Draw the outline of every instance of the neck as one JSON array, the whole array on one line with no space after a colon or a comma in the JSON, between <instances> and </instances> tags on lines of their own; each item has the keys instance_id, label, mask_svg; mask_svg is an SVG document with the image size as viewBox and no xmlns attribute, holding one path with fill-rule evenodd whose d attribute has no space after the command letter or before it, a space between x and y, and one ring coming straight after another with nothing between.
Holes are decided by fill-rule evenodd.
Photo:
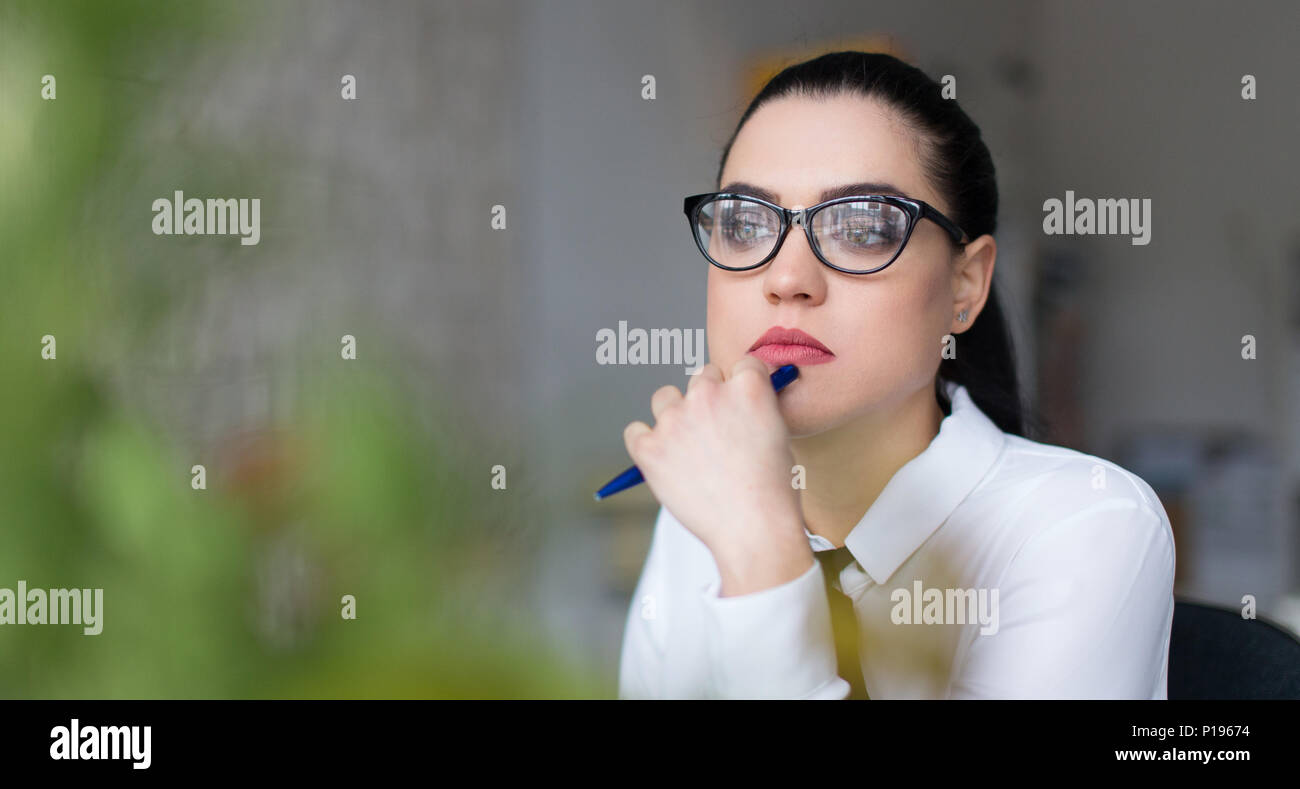
<instances>
[{"instance_id":1,"label":"neck","mask_svg":"<svg viewBox=\"0 0 1300 789\"><path fill-rule=\"evenodd\" d=\"M910 460L924 451L937 434L944 415L936 399L933 384L921 388L901 402L867 412L840 427L811 436L792 439L791 446L795 461L806 470L807 488L799 492L805 526L811 532L827 539L838 548L872 505L896 472Z\"/></svg>"}]
</instances>

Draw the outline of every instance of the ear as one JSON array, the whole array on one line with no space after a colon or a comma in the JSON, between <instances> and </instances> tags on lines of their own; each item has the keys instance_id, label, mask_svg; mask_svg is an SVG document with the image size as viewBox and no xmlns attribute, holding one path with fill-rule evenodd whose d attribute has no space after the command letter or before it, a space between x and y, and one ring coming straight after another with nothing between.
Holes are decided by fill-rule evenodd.
<instances>
[{"instance_id":1,"label":"ear","mask_svg":"<svg viewBox=\"0 0 1300 789\"><path fill-rule=\"evenodd\" d=\"M954 334L962 333L971 327L982 310L991 288L997 249L993 235L985 234L971 241L954 259L952 278L954 304L950 331ZM964 309L967 313L965 321L959 321L957 317Z\"/></svg>"}]
</instances>

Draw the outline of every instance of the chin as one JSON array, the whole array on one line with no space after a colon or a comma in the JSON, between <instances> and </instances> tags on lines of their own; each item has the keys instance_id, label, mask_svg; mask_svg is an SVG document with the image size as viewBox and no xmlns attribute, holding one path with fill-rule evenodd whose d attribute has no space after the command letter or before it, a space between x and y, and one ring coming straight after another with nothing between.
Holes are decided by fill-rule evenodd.
<instances>
[{"instance_id":1,"label":"chin","mask_svg":"<svg viewBox=\"0 0 1300 789\"><path fill-rule=\"evenodd\" d=\"M821 433L835 426L838 421L833 415L824 412L808 403L801 403L794 399L787 400L782 397L781 404L781 412L791 439L803 438Z\"/></svg>"}]
</instances>

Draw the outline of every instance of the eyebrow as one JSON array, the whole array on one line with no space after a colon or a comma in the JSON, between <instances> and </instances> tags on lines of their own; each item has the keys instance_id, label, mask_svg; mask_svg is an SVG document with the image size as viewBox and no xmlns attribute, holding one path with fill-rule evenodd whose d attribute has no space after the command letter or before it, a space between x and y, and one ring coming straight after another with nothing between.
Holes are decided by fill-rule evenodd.
<instances>
[{"instance_id":1,"label":"eyebrow","mask_svg":"<svg viewBox=\"0 0 1300 789\"><path fill-rule=\"evenodd\" d=\"M911 197L891 183L873 182L861 182L832 187L822 191L817 202L823 202L843 197L872 194L884 194ZM718 191L741 193L755 196L773 203L781 204L779 198L774 192L750 183L735 181Z\"/></svg>"}]
</instances>

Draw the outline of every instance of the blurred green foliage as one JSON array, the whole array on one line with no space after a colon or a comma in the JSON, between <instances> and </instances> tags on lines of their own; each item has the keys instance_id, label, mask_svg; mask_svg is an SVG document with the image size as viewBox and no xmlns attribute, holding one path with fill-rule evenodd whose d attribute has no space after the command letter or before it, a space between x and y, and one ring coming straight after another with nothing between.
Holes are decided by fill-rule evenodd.
<instances>
[{"instance_id":1,"label":"blurred green foliage","mask_svg":"<svg viewBox=\"0 0 1300 789\"><path fill-rule=\"evenodd\" d=\"M240 32L241 20L229 4L198 2L36 2L0 5L0 486L0 587L104 588L103 632L89 637L77 626L0 626L0 696L42 698L412 697L461 698L596 697L609 692L588 670L549 651L537 627L510 603L528 588L516 580L530 559L518 540L520 505L487 489L488 460L422 426L415 401L381 363L300 368L294 419L227 438L227 451L207 462L208 490L191 490L191 463L162 421L114 385L114 368L136 355L178 303L173 261L143 259L127 239L146 229L151 215L141 207L137 227L124 232L119 217L87 204L133 190L117 167L144 116L157 112L148 79L132 80ZM226 164L194 161L176 186L219 180ZM41 75L57 75L57 100L40 99ZM57 337L57 360L41 359L41 337ZM340 599L355 595L357 619L342 619Z\"/></svg>"}]
</instances>

